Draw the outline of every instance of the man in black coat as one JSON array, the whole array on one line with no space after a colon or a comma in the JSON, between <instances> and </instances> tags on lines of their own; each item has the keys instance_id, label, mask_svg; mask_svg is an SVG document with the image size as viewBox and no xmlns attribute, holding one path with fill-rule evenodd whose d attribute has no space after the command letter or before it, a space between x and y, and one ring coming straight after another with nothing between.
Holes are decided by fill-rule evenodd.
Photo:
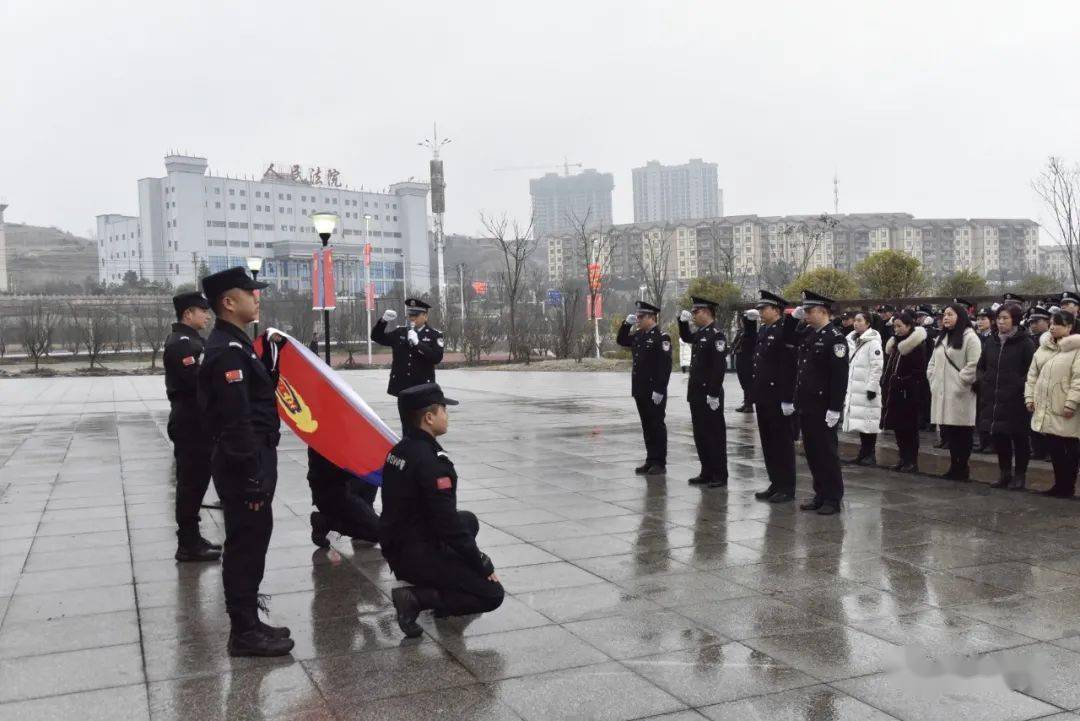
<instances>
[{"instance_id":1,"label":"man in black coat","mask_svg":"<svg viewBox=\"0 0 1080 721\"><path fill-rule=\"evenodd\" d=\"M372 329L371 337L374 342L392 348L392 364L387 393L396 397L405 389L416 385L435 382L435 366L443 360L444 348L443 334L427 324L430 305L422 300L410 298L405 301L408 325L388 330L388 323L397 319L397 311L387 310Z\"/></svg>"},{"instance_id":2,"label":"man in black coat","mask_svg":"<svg viewBox=\"0 0 1080 721\"><path fill-rule=\"evenodd\" d=\"M475 539L479 530L479 522L474 514L456 509L458 477L453 464L437 440L448 428L447 407L458 402L445 397L437 383L418 385L402 391L398 397L399 412L405 420L405 437L388 453L383 470L383 511L380 527L381 551L397 579L414 585L392 589L391 595L400 629L409 638L420 636L423 630L416 622L419 613L429 609L441 616L472 614L493 611L501 605L505 594L490 558L478 549Z\"/></svg>"},{"instance_id":3,"label":"man in black coat","mask_svg":"<svg viewBox=\"0 0 1080 721\"><path fill-rule=\"evenodd\" d=\"M631 348L632 356L632 371L631 394L635 401L642 426L647 458L642 466L635 468L635 474L662 475L666 473L667 431L665 422L667 391L672 362L671 337L662 331L658 323L660 308L643 301L638 301L636 314L628 316L620 327L616 340L620 346Z\"/></svg>"},{"instance_id":4,"label":"man in black coat","mask_svg":"<svg viewBox=\"0 0 1080 721\"><path fill-rule=\"evenodd\" d=\"M736 408L736 412L745 413L753 412L753 362L757 336L759 315L757 309L752 309L742 314L740 328L733 342L733 353L736 364L736 374L743 393L743 404Z\"/></svg>"},{"instance_id":5,"label":"man in black coat","mask_svg":"<svg viewBox=\"0 0 1080 721\"><path fill-rule=\"evenodd\" d=\"M726 436L726 423L723 413L724 390L723 384L727 367L727 345L725 336L715 321L717 302L699 297L692 297L692 309L682 311L679 320L680 338L692 346L687 396L689 402L695 443L701 466L699 475L688 480L690 484L723 487L728 483ZM691 330L691 319L697 330Z\"/></svg>"},{"instance_id":6,"label":"man in black coat","mask_svg":"<svg viewBox=\"0 0 1080 721\"><path fill-rule=\"evenodd\" d=\"M199 332L209 324L211 317L207 300L200 292L177 294L172 300L177 320L164 344L163 357L166 392L171 406L167 429L168 435L173 444L176 470L175 512L178 544L175 559L179 561L214 561L220 557L222 546L211 543L201 536L199 510L211 479L210 442L198 403L198 375L204 344Z\"/></svg>"},{"instance_id":7,"label":"man in black coat","mask_svg":"<svg viewBox=\"0 0 1080 721\"><path fill-rule=\"evenodd\" d=\"M844 489L838 454L837 428L846 397L848 374L848 348L846 339L836 327L829 323L829 309L834 301L822 295L804 289L802 307L808 327L798 346L795 393L795 406L798 413L804 441L804 450L813 480L814 500L800 505L800 509L817 511L819 515L831 515L838 512Z\"/></svg>"},{"instance_id":8,"label":"man in black coat","mask_svg":"<svg viewBox=\"0 0 1080 721\"><path fill-rule=\"evenodd\" d=\"M892 320L896 313L896 307L890 304L882 304L877 307L876 312L882 322L883 326L878 329L882 337L881 341L883 349L889 339L893 337L894 331Z\"/></svg>"},{"instance_id":9,"label":"man in black coat","mask_svg":"<svg viewBox=\"0 0 1080 721\"><path fill-rule=\"evenodd\" d=\"M783 312L789 303L779 296L761 289L755 312L759 313L761 325L755 346L752 393L756 407L760 441L769 480L769 487L754 494L757 499L774 503L790 502L794 499L796 470L792 416L795 409L793 402L796 361L795 345L797 320Z\"/></svg>"}]
</instances>

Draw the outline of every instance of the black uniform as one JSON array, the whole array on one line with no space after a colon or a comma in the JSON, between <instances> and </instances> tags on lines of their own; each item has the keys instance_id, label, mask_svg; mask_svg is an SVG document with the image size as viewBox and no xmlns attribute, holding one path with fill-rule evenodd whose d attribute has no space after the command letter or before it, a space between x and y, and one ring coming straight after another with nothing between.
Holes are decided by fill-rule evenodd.
<instances>
[{"instance_id":1,"label":"black uniform","mask_svg":"<svg viewBox=\"0 0 1080 721\"><path fill-rule=\"evenodd\" d=\"M749 408L753 402L753 366L758 333L758 321L747 318L743 315L741 319L741 327L732 345L736 363L736 374L743 393L743 406Z\"/></svg>"},{"instance_id":2,"label":"black uniform","mask_svg":"<svg viewBox=\"0 0 1080 721\"><path fill-rule=\"evenodd\" d=\"M752 392L756 408L760 440L771 490L794 496L796 475L793 424L791 418L783 415L781 404L794 402L794 385L796 362L795 344L797 320L786 314L772 325L762 325L758 333L753 362L753 381Z\"/></svg>"},{"instance_id":3,"label":"black uniform","mask_svg":"<svg viewBox=\"0 0 1080 721\"><path fill-rule=\"evenodd\" d=\"M444 342L442 333L428 325L415 329L420 343L413 347L408 340L409 327L403 326L387 331L387 321L380 319L372 329L371 338L375 342L392 348L392 365L388 388L388 393L396 397L404 389L425 383L435 382L435 366L442 360L444 352Z\"/></svg>"},{"instance_id":4,"label":"black uniform","mask_svg":"<svg viewBox=\"0 0 1080 721\"><path fill-rule=\"evenodd\" d=\"M803 436L805 453L812 476L816 502L838 505L842 498L844 489L837 447L837 431L840 421L831 428L825 422L826 411L842 412L847 388L848 370L848 347L845 337L834 325L828 324L819 330L807 327L798 346L795 394L795 401Z\"/></svg>"},{"instance_id":5,"label":"black uniform","mask_svg":"<svg viewBox=\"0 0 1080 721\"><path fill-rule=\"evenodd\" d=\"M212 443L212 466L214 483L223 505L226 536L222 572L227 608L230 613L253 612L257 607L258 590L263 576L266 554L273 526L271 506L277 480L277 447L280 436L280 426L275 397L277 370L272 365L273 353L264 353L265 362L256 356L250 339L242 328L218 319L206 344L204 358L199 374L199 397ZM251 502L262 502L258 510L252 510Z\"/></svg>"},{"instance_id":6,"label":"black uniform","mask_svg":"<svg viewBox=\"0 0 1080 721\"><path fill-rule=\"evenodd\" d=\"M378 488L337 466L309 447L308 452L308 470L307 477L311 491L313 502L326 521L326 529L346 536L375 543L379 541L379 516L372 508Z\"/></svg>"},{"instance_id":7,"label":"black uniform","mask_svg":"<svg viewBox=\"0 0 1080 721\"><path fill-rule=\"evenodd\" d=\"M178 322L172 325L172 331L165 341L163 355L166 391L171 407L167 428L168 436L173 443L177 477L175 511L176 521L182 541L194 541L199 535L199 509L211 479L210 446L198 401L198 376L204 343L197 330Z\"/></svg>"},{"instance_id":8,"label":"black uniform","mask_svg":"<svg viewBox=\"0 0 1080 721\"><path fill-rule=\"evenodd\" d=\"M475 539L480 526L474 514L456 509L457 475L453 464L434 437L420 429L411 426L405 430L405 436L388 454L383 470L382 510L380 540L383 555L397 578L421 588L435 590L439 598L431 604L439 615L461 615L492 611L501 605L504 595L502 584L487 579L495 571L491 560L477 548Z\"/></svg>"},{"instance_id":9,"label":"black uniform","mask_svg":"<svg viewBox=\"0 0 1080 721\"><path fill-rule=\"evenodd\" d=\"M691 333L689 322L679 320L680 338L692 346L687 398L689 402L695 443L702 471L701 478L726 484L728 477L723 383L727 367L727 347L725 335L715 323ZM715 410L711 409L706 402L708 397L719 398L719 407Z\"/></svg>"},{"instance_id":10,"label":"black uniform","mask_svg":"<svg viewBox=\"0 0 1080 721\"><path fill-rule=\"evenodd\" d=\"M617 342L620 346L631 348L633 361L631 379L631 394L635 401L641 422L647 454L646 465L666 466L667 432L665 421L668 384L672 366L671 340L669 334L663 332L658 324L648 331L631 332L631 324L624 322L618 331ZM663 396L657 404L653 398L654 393Z\"/></svg>"}]
</instances>

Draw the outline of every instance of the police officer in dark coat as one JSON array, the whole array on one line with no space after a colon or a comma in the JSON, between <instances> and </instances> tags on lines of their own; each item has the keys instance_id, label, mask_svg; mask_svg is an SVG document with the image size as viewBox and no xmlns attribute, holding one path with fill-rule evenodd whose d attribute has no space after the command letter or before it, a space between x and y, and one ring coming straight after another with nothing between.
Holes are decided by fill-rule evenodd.
<instances>
[{"instance_id":1,"label":"police officer in dark coat","mask_svg":"<svg viewBox=\"0 0 1080 721\"><path fill-rule=\"evenodd\" d=\"M882 322L882 326L874 326L882 337L882 348L886 345L889 339L893 337L894 331L892 320L897 311L896 307L890 304L881 304L876 309L876 313Z\"/></svg>"},{"instance_id":2,"label":"police officer in dark coat","mask_svg":"<svg viewBox=\"0 0 1080 721\"><path fill-rule=\"evenodd\" d=\"M416 621L420 611L432 609L439 616L464 615L493 611L502 604L504 592L490 559L478 549L475 539L480 525L474 514L456 508L457 475L453 464L437 440L448 428L447 406L458 402L445 397L437 383L427 383L404 390L398 396L399 411L406 423L405 436L388 454L383 470L383 509L380 532L382 552L396 578L414 585L392 589L391 595L397 614L398 624L408 638L419 636L423 631Z\"/></svg>"},{"instance_id":3,"label":"police officer in dark coat","mask_svg":"<svg viewBox=\"0 0 1080 721\"><path fill-rule=\"evenodd\" d=\"M1061 295L1058 305L1063 310L1069 311L1075 315L1080 316L1080 292L1072 291L1064 291Z\"/></svg>"},{"instance_id":4,"label":"police officer in dark coat","mask_svg":"<svg viewBox=\"0 0 1080 721\"><path fill-rule=\"evenodd\" d=\"M743 393L743 404L736 408L736 412L745 413L753 412L753 362L758 332L758 313L755 308L743 313L739 330L732 344L732 352L736 365L736 374Z\"/></svg>"},{"instance_id":5,"label":"police officer in dark coat","mask_svg":"<svg viewBox=\"0 0 1080 721\"><path fill-rule=\"evenodd\" d=\"M616 340L620 346L631 348L633 358L631 392L636 404L642 426L647 458L642 466L635 468L636 474L661 475L666 472L667 432L665 421L667 390L672 364L671 337L662 331L658 323L660 308L643 301L638 301L636 314L628 316L620 327ZM632 332L636 324L637 332Z\"/></svg>"},{"instance_id":6,"label":"police officer in dark coat","mask_svg":"<svg viewBox=\"0 0 1080 721\"><path fill-rule=\"evenodd\" d=\"M199 365L203 350L203 339L199 334L210 322L209 303L200 292L177 294L172 300L177 319L165 341L163 353L166 392L170 403L170 412L167 429L168 435L174 446L176 474L175 511L178 544L175 556L177 561L215 561L221 556L221 546L211 543L201 536L199 529L199 510L211 478L209 442L198 403L197 386Z\"/></svg>"},{"instance_id":7,"label":"police officer in dark coat","mask_svg":"<svg viewBox=\"0 0 1080 721\"><path fill-rule=\"evenodd\" d=\"M688 481L693 485L707 484L710 488L727 486L728 477L726 439L726 423L723 412L724 391L723 384L727 367L727 345L725 336L715 321L717 303L708 299L692 296L692 309L682 311L679 320L680 339L692 346L687 398L689 402L695 443L701 466L701 473ZM697 330L690 330L691 319Z\"/></svg>"},{"instance_id":8,"label":"police officer in dark coat","mask_svg":"<svg viewBox=\"0 0 1080 721\"><path fill-rule=\"evenodd\" d=\"M372 543L379 542L379 516L372 508L378 488L337 466L309 446L307 476L313 503L319 509L310 515L312 543L322 548L330 548L330 543L326 535L331 532Z\"/></svg>"},{"instance_id":9,"label":"police officer in dark coat","mask_svg":"<svg viewBox=\"0 0 1080 721\"><path fill-rule=\"evenodd\" d=\"M837 426L840 420L847 388L848 372L848 348L846 338L829 320L829 311L833 300L804 289L802 307L807 326L798 348L795 393L795 406L799 416L806 458L813 478L814 499L799 506L803 510L816 510L819 515L830 515L838 512L844 489L838 454Z\"/></svg>"},{"instance_id":10,"label":"police officer in dark coat","mask_svg":"<svg viewBox=\"0 0 1080 721\"><path fill-rule=\"evenodd\" d=\"M259 298L256 291L268 286L251 278L243 267L234 267L203 278L203 290L217 317L206 345L199 377L199 399L212 442L211 462L214 483L222 503L226 533L222 570L226 604L231 624L228 649L231 656L278 656L288 654L294 646L287 628L269 626L259 619L259 590L273 525L271 507L277 480L277 448L280 426L275 395L277 380L277 346L264 335L264 358L259 359L244 328L259 318Z\"/></svg>"},{"instance_id":11,"label":"police officer in dark coat","mask_svg":"<svg viewBox=\"0 0 1080 721\"><path fill-rule=\"evenodd\" d=\"M405 301L408 325L388 330L388 323L397 319L397 311L387 310L372 329L371 337L376 343L392 348L392 366L387 393L396 397L405 389L419 384L435 382L435 366L442 361L444 350L444 340L441 332L427 325L428 313L431 306L422 300L411 298Z\"/></svg>"},{"instance_id":12,"label":"police officer in dark coat","mask_svg":"<svg viewBox=\"0 0 1080 721\"><path fill-rule=\"evenodd\" d=\"M768 489L754 493L757 499L777 503L791 502L794 498L796 472L793 428L792 423L796 355L795 350L797 320L783 312L788 305L786 299L762 289L756 309L760 316L761 327L758 334L753 362L753 396L756 408L760 440L769 481Z\"/></svg>"}]
</instances>

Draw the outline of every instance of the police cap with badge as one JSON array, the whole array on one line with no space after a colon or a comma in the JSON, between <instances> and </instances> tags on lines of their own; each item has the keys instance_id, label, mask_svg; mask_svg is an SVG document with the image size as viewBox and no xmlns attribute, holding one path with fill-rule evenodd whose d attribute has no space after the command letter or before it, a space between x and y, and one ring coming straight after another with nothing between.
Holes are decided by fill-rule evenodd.
<instances>
[{"instance_id":1,"label":"police cap with badge","mask_svg":"<svg viewBox=\"0 0 1080 721\"><path fill-rule=\"evenodd\" d=\"M219 298L228 291L234 288L253 291L267 288L270 284L256 280L250 276L245 268L240 266L237 266L209 275L202 279L202 285L204 293L209 305L213 307Z\"/></svg>"},{"instance_id":2,"label":"police cap with badge","mask_svg":"<svg viewBox=\"0 0 1080 721\"><path fill-rule=\"evenodd\" d=\"M415 298L408 298L405 302L407 316L417 315L430 312L431 305L422 300Z\"/></svg>"},{"instance_id":3,"label":"police cap with badge","mask_svg":"<svg viewBox=\"0 0 1080 721\"><path fill-rule=\"evenodd\" d=\"M969 301L959 297L953 297L953 303L961 306L970 312L975 305Z\"/></svg>"},{"instance_id":4,"label":"police cap with badge","mask_svg":"<svg viewBox=\"0 0 1080 721\"><path fill-rule=\"evenodd\" d=\"M823 307L829 311L835 301L823 295L804 289L802 292L802 306L807 309L813 307Z\"/></svg>"},{"instance_id":5,"label":"police cap with badge","mask_svg":"<svg viewBox=\"0 0 1080 721\"><path fill-rule=\"evenodd\" d=\"M1029 310L1029 319L1043 319L1049 321L1051 318L1051 313L1047 308L1036 305Z\"/></svg>"},{"instance_id":6,"label":"police cap with badge","mask_svg":"<svg viewBox=\"0 0 1080 721\"><path fill-rule=\"evenodd\" d=\"M210 304L205 296L199 292L188 292L175 295L172 299L174 310L179 318L187 309L192 308L210 309Z\"/></svg>"},{"instance_id":7,"label":"police cap with badge","mask_svg":"<svg viewBox=\"0 0 1080 721\"><path fill-rule=\"evenodd\" d=\"M660 308L645 301L636 301L636 315L639 316L649 314L658 316L660 312Z\"/></svg>"},{"instance_id":8,"label":"police cap with badge","mask_svg":"<svg viewBox=\"0 0 1080 721\"><path fill-rule=\"evenodd\" d=\"M697 296L691 296L692 310L707 309L715 313L718 307L718 303L709 299Z\"/></svg>"},{"instance_id":9,"label":"police cap with badge","mask_svg":"<svg viewBox=\"0 0 1080 721\"><path fill-rule=\"evenodd\" d=\"M1066 302L1075 304L1080 305L1080 293L1073 291L1065 291L1061 294L1060 303L1066 303Z\"/></svg>"},{"instance_id":10,"label":"police cap with badge","mask_svg":"<svg viewBox=\"0 0 1080 721\"><path fill-rule=\"evenodd\" d=\"M423 409L433 405L453 406L458 405L458 401L446 397L438 383L433 382L420 384L403 390L399 393L397 401L400 412L409 412Z\"/></svg>"},{"instance_id":11,"label":"police cap with badge","mask_svg":"<svg viewBox=\"0 0 1080 721\"><path fill-rule=\"evenodd\" d=\"M756 303L755 308L759 310L765 307L774 307L781 311L790 304L783 298L766 290L759 290L760 300Z\"/></svg>"},{"instance_id":12,"label":"police cap with badge","mask_svg":"<svg viewBox=\"0 0 1080 721\"><path fill-rule=\"evenodd\" d=\"M896 313L896 307L890 304L882 304L877 307L876 310L877 313L883 313L887 312Z\"/></svg>"},{"instance_id":13,"label":"police cap with badge","mask_svg":"<svg viewBox=\"0 0 1080 721\"><path fill-rule=\"evenodd\" d=\"M1003 300L1006 302L1021 304L1025 302L1026 298L1017 294L1010 292L1008 292L1003 295Z\"/></svg>"}]
</instances>

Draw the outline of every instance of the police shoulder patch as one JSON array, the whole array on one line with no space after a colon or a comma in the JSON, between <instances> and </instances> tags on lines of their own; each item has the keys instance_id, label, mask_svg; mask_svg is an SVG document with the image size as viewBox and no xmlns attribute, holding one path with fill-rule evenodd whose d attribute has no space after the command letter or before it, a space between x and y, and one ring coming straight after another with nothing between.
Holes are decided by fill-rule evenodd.
<instances>
[{"instance_id":1,"label":"police shoulder patch","mask_svg":"<svg viewBox=\"0 0 1080 721\"><path fill-rule=\"evenodd\" d=\"M842 358L846 356L847 352L847 347L846 343L838 343L834 345L834 353L838 358Z\"/></svg>"},{"instance_id":2,"label":"police shoulder patch","mask_svg":"<svg viewBox=\"0 0 1080 721\"><path fill-rule=\"evenodd\" d=\"M717 339L715 343L715 347L718 352L723 352L726 347L726 342L722 339Z\"/></svg>"},{"instance_id":3,"label":"police shoulder patch","mask_svg":"<svg viewBox=\"0 0 1080 721\"><path fill-rule=\"evenodd\" d=\"M444 347L444 340L441 336L436 341L439 347Z\"/></svg>"},{"instance_id":4,"label":"police shoulder patch","mask_svg":"<svg viewBox=\"0 0 1080 721\"><path fill-rule=\"evenodd\" d=\"M663 340L662 345L662 349L666 352L671 350L671 344L669 340Z\"/></svg>"}]
</instances>

